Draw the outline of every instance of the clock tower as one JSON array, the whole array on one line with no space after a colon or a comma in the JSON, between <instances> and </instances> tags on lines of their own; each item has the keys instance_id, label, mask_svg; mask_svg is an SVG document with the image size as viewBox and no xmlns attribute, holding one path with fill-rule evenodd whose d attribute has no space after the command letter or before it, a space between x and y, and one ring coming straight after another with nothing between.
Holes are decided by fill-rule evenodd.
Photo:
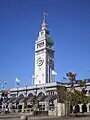
<instances>
[{"instance_id":1,"label":"clock tower","mask_svg":"<svg viewBox=\"0 0 90 120\"><path fill-rule=\"evenodd\" d=\"M47 23L45 19L44 19L41 26L41 31L39 33L38 38L35 42L35 66L34 81L34 85L49 83L54 81L53 79L52 70L54 70L54 47L53 49L54 43L52 39L51 40L50 34L47 28Z\"/></svg>"}]
</instances>

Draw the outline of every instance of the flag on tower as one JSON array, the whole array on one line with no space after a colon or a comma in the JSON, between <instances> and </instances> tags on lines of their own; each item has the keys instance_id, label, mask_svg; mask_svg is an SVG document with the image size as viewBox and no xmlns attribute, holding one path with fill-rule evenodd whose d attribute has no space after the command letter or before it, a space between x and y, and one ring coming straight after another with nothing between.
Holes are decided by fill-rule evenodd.
<instances>
[{"instance_id":1,"label":"flag on tower","mask_svg":"<svg viewBox=\"0 0 90 120\"><path fill-rule=\"evenodd\" d=\"M16 84L19 85L20 85L20 81L17 77L16 79Z\"/></svg>"},{"instance_id":2,"label":"flag on tower","mask_svg":"<svg viewBox=\"0 0 90 120\"><path fill-rule=\"evenodd\" d=\"M52 75L57 75L57 71L56 73L53 69L52 71Z\"/></svg>"},{"instance_id":3,"label":"flag on tower","mask_svg":"<svg viewBox=\"0 0 90 120\"><path fill-rule=\"evenodd\" d=\"M48 16L48 13L44 12L44 15Z\"/></svg>"},{"instance_id":4,"label":"flag on tower","mask_svg":"<svg viewBox=\"0 0 90 120\"><path fill-rule=\"evenodd\" d=\"M36 76L32 74L32 84L33 86L36 78L34 77Z\"/></svg>"},{"instance_id":5,"label":"flag on tower","mask_svg":"<svg viewBox=\"0 0 90 120\"><path fill-rule=\"evenodd\" d=\"M32 75L32 79L35 79L35 77L36 76Z\"/></svg>"}]
</instances>

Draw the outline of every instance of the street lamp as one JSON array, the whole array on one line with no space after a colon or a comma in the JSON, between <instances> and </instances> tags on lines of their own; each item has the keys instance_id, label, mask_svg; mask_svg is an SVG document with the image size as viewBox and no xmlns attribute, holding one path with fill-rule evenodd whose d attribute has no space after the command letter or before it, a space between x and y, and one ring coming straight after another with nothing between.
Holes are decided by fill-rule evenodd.
<instances>
[{"instance_id":1,"label":"street lamp","mask_svg":"<svg viewBox=\"0 0 90 120\"><path fill-rule=\"evenodd\" d=\"M4 85L8 83L6 81L2 82L4 81L0 81L2 93L2 98L1 96L2 100L2 110L3 112L6 106L5 105L5 100L6 94L5 96L4 89L5 89Z\"/></svg>"},{"instance_id":2,"label":"street lamp","mask_svg":"<svg viewBox=\"0 0 90 120\"><path fill-rule=\"evenodd\" d=\"M4 90L5 88L5 86L4 85L8 83L5 81L0 81L1 86L1 90Z\"/></svg>"}]
</instances>

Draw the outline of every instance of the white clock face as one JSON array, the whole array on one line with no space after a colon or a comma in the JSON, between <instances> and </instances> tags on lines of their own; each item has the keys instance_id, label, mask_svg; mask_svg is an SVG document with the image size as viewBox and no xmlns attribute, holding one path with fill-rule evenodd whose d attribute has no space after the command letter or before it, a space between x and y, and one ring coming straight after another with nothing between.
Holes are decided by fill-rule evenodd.
<instances>
[{"instance_id":1,"label":"white clock face","mask_svg":"<svg viewBox=\"0 0 90 120\"><path fill-rule=\"evenodd\" d=\"M37 60L37 65L40 66L43 64L44 61L40 56Z\"/></svg>"}]
</instances>

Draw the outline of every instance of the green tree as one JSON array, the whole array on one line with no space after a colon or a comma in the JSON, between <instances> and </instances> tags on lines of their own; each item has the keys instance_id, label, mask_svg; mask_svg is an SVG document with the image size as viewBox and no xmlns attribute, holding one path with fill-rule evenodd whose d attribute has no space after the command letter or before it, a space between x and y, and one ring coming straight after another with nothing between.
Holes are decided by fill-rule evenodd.
<instances>
[{"instance_id":1,"label":"green tree","mask_svg":"<svg viewBox=\"0 0 90 120\"><path fill-rule=\"evenodd\" d=\"M88 97L86 95L86 89L85 91L86 86L86 82L82 80L80 80L78 84L79 88L79 90L77 90L75 86L76 76L78 74L70 72L69 72L67 73L66 74L66 75L70 81L70 84L69 91L67 91L67 93L68 95L66 99L67 99L68 102L69 100L70 105L72 105L73 106L81 103L86 104L88 101Z\"/></svg>"}]
</instances>

